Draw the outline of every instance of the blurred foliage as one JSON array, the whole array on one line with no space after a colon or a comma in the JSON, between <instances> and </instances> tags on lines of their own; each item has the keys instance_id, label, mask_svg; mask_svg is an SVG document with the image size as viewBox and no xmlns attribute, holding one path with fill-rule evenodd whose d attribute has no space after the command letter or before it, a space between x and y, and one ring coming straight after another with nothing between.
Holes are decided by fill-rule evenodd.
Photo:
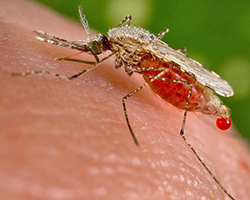
<instances>
[{"instance_id":1,"label":"blurred foliage","mask_svg":"<svg viewBox=\"0 0 250 200\"><path fill-rule=\"evenodd\" d=\"M212 0L188 0L190 1L177 0L82 0L70 1L66 0L38 0L63 14L78 20L77 6L82 5L85 14L89 22L91 28L106 34L108 29L115 26L128 14L133 15L132 24L140 26L145 28L156 34L167 27L171 31L162 39L175 48L187 47L189 56L194 58L219 74L233 86L236 94L230 98L222 98L223 102L232 109L232 116L234 124L244 137L250 137L250 132L247 128L247 124L250 123L250 54L249 50L250 42L250 0L231 1L223 0L218 1Z\"/></svg>"}]
</instances>

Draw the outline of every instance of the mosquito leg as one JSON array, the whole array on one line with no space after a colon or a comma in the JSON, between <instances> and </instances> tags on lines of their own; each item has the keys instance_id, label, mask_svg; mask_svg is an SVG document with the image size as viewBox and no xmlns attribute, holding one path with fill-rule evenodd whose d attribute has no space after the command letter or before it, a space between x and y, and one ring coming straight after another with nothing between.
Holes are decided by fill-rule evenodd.
<instances>
[{"instance_id":1,"label":"mosquito leg","mask_svg":"<svg viewBox=\"0 0 250 200\"><path fill-rule=\"evenodd\" d=\"M90 71L96 67L104 61L106 60L115 54L117 52L114 52L105 57L99 62L86 61L78 59L70 58L66 58L65 56L64 60L76 62L88 64L91 64L91 66L90 66L79 73L76 74L72 76L68 76L62 75L52 72L46 70L34 71L25 72L19 73L12 73L12 75L17 76L24 76L38 74L46 74L61 78L71 80L75 79L84 74Z\"/></svg>"},{"instance_id":2,"label":"mosquito leg","mask_svg":"<svg viewBox=\"0 0 250 200\"><path fill-rule=\"evenodd\" d=\"M188 146L194 154L199 161L207 171L210 175L223 191L230 199L235 200L227 191L218 180L215 176L206 165L197 153L196 151L186 138L184 134L184 130L187 116L188 106L191 95L193 85L192 84L188 84L190 85L189 93L187 98L186 105L183 118L182 127L180 131L180 134L183 139Z\"/></svg>"},{"instance_id":3,"label":"mosquito leg","mask_svg":"<svg viewBox=\"0 0 250 200\"><path fill-rule=\"evenodd\" d=\"M184 54L185 55L187 55L187 49L184 47L176 50Z\"/></svg>"},{"instance_id":4,"label":"mosquito leg","mask_svg":"<svg viewBox=\"0 0 250 200\"><path fill-rule=\"evenodd\" d=\"M89 72L91 70L96 67L101 63L109 58L115 54L117 52L114 52L104 58L99 62L97 62L86 69L77 74L74 75L68 78L71 80L75 79L77 78L85 73ZM82 60L76 59L68 58L64 60L70 61L84 63L87 63L85 62L86 61L82 62Z\"/></svg>"},{"instance_id":5,"label":"mosquito leg","mask_svg":"<svg viewBox=\"0 0 250 200\"><path fill-rule=\"evenodd\" d=\"M61 58L56 58L56 60L63 61L61 60L68 61L69 61L81 63L93 65L94 64L98 62L91 61L87 61L79 59L77 59L69 57L63 57Z\"/></svg>"},{"instance_id":6,"label":"mosquito leg","mask_svg":"<svg viewBox=\"0 0 250 200\"><path fill-rule=\"evenodd\" d=\"M78 62L86 64L91 64L91 66L79 73L72 76L67 76L56 73L46 70L32 71L17 73L12 73L13 76L24 76L40 74L45 74L61 78L70 80L74 79L87 72L91 70L99 64L95 62L82 60L70 58L64 57L65 58L60 58L60 60L64 60Z\"/></svg>"},{"instance_id":7,"label":"mosquito leg","mask_svg":"<svg viewBox=\"0 0 250 200\"><path fill-rule=\"evenodd\" d=\"M120 23L117 27L120 27L122 25L126 22L126 26L129 26L131 21L132 17L131 15L127 15Z\"/></svg>"},{"instance_id":8,"label":"mosquito leg","mask_svg":"<svg viewBox=\"0 0 250 200\"><path fill-rule=\"evenodd\" d=\"M93 53L92 54L94 57L97 63L100 62L100 61L97 55Z\"/></svg>"},{"instance_id":9,"label":"mosquito leg","mask_svg":"<svg viewBox=\"0 0 250 200\"><path fill-rule=\"evenodd\" d=\"M123 107L124 113L128 128L129 128L131 134L135 144L138 146L139 146L139 142L138 141L130 124L130 122L128 116L126 105L126 101L127 99L135 94L143 88L151 83L156 80L170 81L173 82L185 84L190 84L186 82L185 81L169 79L161 77L163 75L167 72L168 72L168 70L167 68L163 68L161 72L157 75L156 76L152 76L149 78L151 78L150 80L139 87L122 98ZM140 74L144 75L145 74L141 73ZM139 73L139 71L137 72Z\"/></svg>"},{"instance_id":10,"label":"mosquito leg","mask_svg":"<svg viewBox=\"0 0 250 200\"><path fill-rule=\"evenodd\" d=\"M141 74L145 76L147 76L151 78L151 80L147 82L140 87L130 93L124 97L123 98L123 105L125 117L130 131L136 145L139 146L138 140L137 140L133 131L130 124L128 117L126 108L125 101L127 99L146 86L152 82L156 80L169 81L178 83L187 84L190 86L189 91L187 98L184 114L183 118L182 125L180 132L180 134L183 139L190 149L194 154L198 160L207 171L214 180L223 191L231 200L235 200L227 191L218 180L215 176L210 170L199 156L196 151L186 138L184 134L185 125L187 116L188 107L192 91L193 86L192 83L187 82L185 81L169 79L161 77L161 76L168 71L163 71L156 76L149 75L145 73L145 74L140 71L152 70L151 69L150 67L146 68L142 68L134 71Z\"/></svg>"},{"instance_id":11,"label":"mosquito leg","mask_svg":"<svg viewBox=\"0 0 250 200\"><path fill-rule=\"evenodd\" d=\"M157 35L156 37L159 39L162 39L163 38L165 34L169 32L169 29L167 28L165 29L158 34Z\"/></svg>"},{"instance_id":12,"label":"mosquito leg","mask_svg":"<svg viewBox=\"0 0 250 200\"><path fill-rule=\"evenodd\" d=\"M138 141L130 124L130 122L128 116L126 105L126 101L127 99L135 94L143 88L151 83L161 76L165 74L168 70L166 67L165 70L161 72L156 76L154 77L150 80L134 90L122 98L122 101L124 113L128 128L129 128L130 132L135 144L138 146L139 146L139 142Z\"/></svg>"}]
</instances>

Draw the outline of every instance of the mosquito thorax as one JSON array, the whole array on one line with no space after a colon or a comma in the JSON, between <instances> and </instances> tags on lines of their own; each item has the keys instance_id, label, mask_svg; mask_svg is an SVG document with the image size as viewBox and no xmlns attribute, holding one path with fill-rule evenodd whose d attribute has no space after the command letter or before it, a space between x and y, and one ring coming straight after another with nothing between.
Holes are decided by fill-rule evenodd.
<instances>
[{"instance_id":1,"label":"mosquito thorax","mask_svg":"<svg viewBox=\"0 0 250 200\"><path fill-rule=\"evenodd\" d=\"M118 27L110 29L108 32L109 39L115 41L126 42L128 39L134 42L135 46L137 44L149 44L153 43L156 38L156 36L152 34L147 30L144 29L140 27L132 26L121 26L123 27Z\"/></svg>"}]
</instances>

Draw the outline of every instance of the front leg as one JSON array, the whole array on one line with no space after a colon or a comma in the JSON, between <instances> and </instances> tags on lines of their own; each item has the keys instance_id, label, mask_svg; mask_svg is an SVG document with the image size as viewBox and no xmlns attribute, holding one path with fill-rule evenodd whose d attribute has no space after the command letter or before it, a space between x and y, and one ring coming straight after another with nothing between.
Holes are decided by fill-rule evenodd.
<instances>
[{"instance_id":1,"label":"front leg","mask_svg":"<svg viewBox=\"0 0 250 200\"><path fill-rule=\"evenodd\" d=\"M57 60L63 60L70 61L87 64L88 64L92 65L82 71L72 76L67 76L55 73L47 70L33 71L17 73L12 73L13 76L23 76L39 74L46 74L57 77L69 80L71 80L75 79L84 74L90 71L96 67L104 61L106 60L115 54L117 52L114 52L109 55L105 57L99 62L88 61L77 59L72 58L68 57L60 58Z\"/></svg>"}]
</instances>

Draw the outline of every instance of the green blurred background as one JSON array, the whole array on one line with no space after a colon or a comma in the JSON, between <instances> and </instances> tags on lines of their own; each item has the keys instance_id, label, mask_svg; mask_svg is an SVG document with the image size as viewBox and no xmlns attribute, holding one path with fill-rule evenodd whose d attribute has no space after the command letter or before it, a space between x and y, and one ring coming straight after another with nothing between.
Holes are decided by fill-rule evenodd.
<instances>
[{"instance_id":1,"label":"green blurred background","mask_svg":"<svg viewBox=\"0 0 250 200\"><path fill-rule=\"evenodd\" d=\"M209 68L215 71L219 74L233 86L235 93L234 97L226 98L221 98L226 105L231 108L232 112L233 123L240 133L249 140L250 136L250 132L247 127L250 122L250 25L250 0L244 0L232 1L222 0L218 1L212 0L113 0L77 0L73 1L65 0L38 0L38 1L71 18L78 20L77 6L82 5L84 13L88 20L91 28L105 34L109 28L116 26L127 14L133 15L132 24L143 27L156 34L167 27L171 31L162 39L175 48L187 47L188 56L197 60Z\"/></svg>"}]
</instances>

